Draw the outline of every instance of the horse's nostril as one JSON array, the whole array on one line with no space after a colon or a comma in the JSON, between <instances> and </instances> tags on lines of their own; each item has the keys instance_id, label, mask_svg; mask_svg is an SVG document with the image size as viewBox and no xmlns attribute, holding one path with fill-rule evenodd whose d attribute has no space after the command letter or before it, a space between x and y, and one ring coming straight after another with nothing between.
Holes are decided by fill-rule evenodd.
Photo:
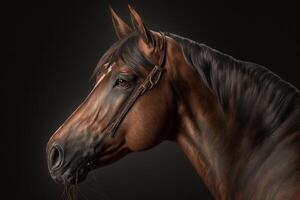
<instances>
[{"instance_id":1,"label":"horse's nostril","mask_svg":"<svg viewBox=\"0 0 300 200\"><path fill-rule=\"evenodd\" d=\"M62 147L58 145L54 145L51 149L50 151L49 158L49 169L54 170L59 169L61 166L63 162L63 151Z\"/></svg>"}]
</instances>

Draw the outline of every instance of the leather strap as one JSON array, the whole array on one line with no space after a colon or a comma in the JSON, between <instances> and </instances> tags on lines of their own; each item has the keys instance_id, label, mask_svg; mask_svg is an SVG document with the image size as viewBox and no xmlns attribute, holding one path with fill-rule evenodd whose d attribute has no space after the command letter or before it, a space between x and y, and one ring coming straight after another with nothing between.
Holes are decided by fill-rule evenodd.
<instances>
[{"instance_id":1,"label":"leather strap","mask_svg":"<svg viewBox=\"0 0 300 200\"><path fill-rule=\"evenodd\" d=\"M104 133L103 131L104 137L109 136L114 137L117 130L120 124L128 112L134 104L138 98L144 94L147 91L151 90L158 83L161 78L164 67L164 63L166 55L166 36L162 33L160 32L163 41L163 45L161 49L161 55L159 60L158 65L155 65L152 70L143 82L137 88L128 99L124 105L115 116L111 121L104 131Z\"/></svg>"}]
</instances>

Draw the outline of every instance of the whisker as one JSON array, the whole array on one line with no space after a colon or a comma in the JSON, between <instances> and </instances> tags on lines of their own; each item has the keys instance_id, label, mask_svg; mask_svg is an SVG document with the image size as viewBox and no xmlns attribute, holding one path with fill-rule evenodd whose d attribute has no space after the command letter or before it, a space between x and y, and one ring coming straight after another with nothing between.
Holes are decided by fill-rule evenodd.
<instances>
[{"instance_id":1,"label":"whisker","mask_svg":"<svg viewBox=\"0 0 300 200\"><path fill-rule=\"evenodd\" d=\"M71 190L70 186L67 186L67 200L72 200L71 194Z\"/></svg>"},{"instance_id":2,"label":"whisker","mask_svg":"<svg viewBox=\"0 0 300 200\"><path fill-rule=\"evenodd\" d=\"M65 200L68 200L68 186L65 186L64 197Z\"/></svg>"},{"instance_id":3,"label":"whisker","mask_svg":"<svg viewBox=\"0 0 300 200\"><path fill-rule=\"evenodd\" d=\"M64 187L59 199L63 200L65 193L65 187Z\"/></svg>"},{"instance_id":4,"label":"whisker","mask_svg":"<svg viewBox=\"0 0 300 200\"><path fill-rule=\"evenodd\" d=\"M76 200L76 188L77 190L76 186L73 186L73 200Z\"/></svg>"},{"instance_id":5,"label":"whisker","mask_svg":"<svg viewBox=\"0 0 300 200\"><path fill-rule=\"evenodd\" d=\"M86 200L88 200L88 198L80 189L79 187L78 190L78 191L81 196Z\"/></svg>"}]
</instances>

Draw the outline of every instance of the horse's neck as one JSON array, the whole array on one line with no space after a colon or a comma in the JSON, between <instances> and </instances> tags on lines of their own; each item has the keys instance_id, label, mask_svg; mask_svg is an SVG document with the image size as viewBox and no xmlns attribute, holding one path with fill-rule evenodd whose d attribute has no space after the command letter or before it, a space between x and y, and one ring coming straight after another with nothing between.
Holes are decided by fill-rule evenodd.
<instances>
[{"instance_id":1,"label":"horse's neck","mask_svg":"<svg viewBox=\"0 0 300 200\"><path fill-rule=\"evenodd\" d=\"M289 172L297 174L295 180L299 181L300 177L299 173L300 167L293 163L299 163L300 159L298 155L294 155L293 152L299 150L299 145L290 146L286 144L282 144L281 151L274 151L270 159L269 155L274 146L271 140L267 140L264 144L263 148L256 152L251 146L253 138L244 136L249 133L243 127L237 128L236 122L237 116L229 109L224 112L218 99L206 85L200 77L184 60L179 54L174 54L178 57L169 63L172 68L171 76L178 99L178 112L181 123L176 134L176 141L192 163L197 172L214 196L218 199L222 199L243 198L251 193L255 193L255 199L272 199L271 194L274 189L278 190L282 182ZM275 181L270 178L272 174L265 179L261 178L268 172L273 170L277 172L273 176L279 174L283 176ZM276 160L279 156L286 164L280 168L274 168ZM293 194L300 191L300 189L293 187ZM264 162L265 168L259 171L257 170ZM285 157L283 152L288 152L290 156ZM290 142L294 138L288 138L284 141ZM249 162L249 155L253 156L250 164ZM243 193L238 193L243 187ZM266 158L269 158L266 163Z\"/></svg>"},{"instance_id":2,"label":"horse's neck","mask_svg":"<svg viewBox=\"0 0 300 200\"><path fill-rule=\"evenodd\" d=\"M197 172L205 183L210 191L219 199L221 199L221 194L224 195L226 191L225 184L227 182L226 175L229 166L226 166L228 162L224 149L226 146L221 135L224 123L219 112L214 116L200 109L195 104L195 107L185 107L181 108L181 128L176 139L181 148L192 163Z\"/></svg>"},{"instance_id":3,"label":"horse's neck","mask_svg":"<svg viewBox=\"0 0 300 200\"><path fill-rule=\"evenodd\" d=\"M180 121L181 121L179 129L180 130L176 135L176 141L192 163L197 172L205 183L210 191L219 199L222 199L221 194L224 195L226 191L226 172L230 166L227 166L227 155L223 154L225 146L224 139L222 136L222 131L226 130L225 116L219 103L216 97L205 85L200 78L192 69L179 59L175 63L177 66L172 73L172 76L177 78L176 84L174 87L178 97L178 110ZM178 64L182 64L179 68Z\"/></svg>"}]
</instances>

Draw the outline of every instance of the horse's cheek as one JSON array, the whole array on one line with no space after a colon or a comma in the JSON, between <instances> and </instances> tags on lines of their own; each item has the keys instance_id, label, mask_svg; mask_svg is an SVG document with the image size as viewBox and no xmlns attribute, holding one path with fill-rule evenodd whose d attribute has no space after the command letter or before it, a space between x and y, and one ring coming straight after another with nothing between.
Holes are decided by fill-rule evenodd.
<instances>
[{"instance_id":1,"label":"horse's cheek","mask_svg":"<svg viewBox=\"0 0 300 200\"><path fill-rule=\"evenodd\" d=\"M129 122L135 122L133 123L128 123L128 127L127 125L125 136L126 134L126 142L129 148L133 151L143 151L151 148L155 146L161 142L163 140L164 136L163 130L165 129L165 122L166 114L164 109L160 109L159 108L160 112L154 112L152 113L149 109L149 112L146 112L142 114L136 115L132 115L128 121ZM146 110L145 106L144 108L143 107L144 111Z\"/></svg>"}]
</instances>

